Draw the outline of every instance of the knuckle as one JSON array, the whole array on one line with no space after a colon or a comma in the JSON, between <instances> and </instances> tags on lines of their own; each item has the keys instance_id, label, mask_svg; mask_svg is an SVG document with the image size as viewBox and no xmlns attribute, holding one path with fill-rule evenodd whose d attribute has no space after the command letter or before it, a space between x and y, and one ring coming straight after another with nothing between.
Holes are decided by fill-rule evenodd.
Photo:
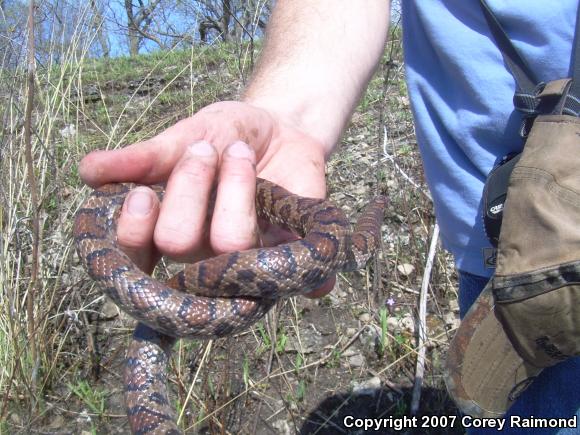
<instances>
[{"instance_id":1,"label":"knuckle","mask_svg":"<svg viewBox=\"0 0 580 435\"><path fill-rule=\"evenodd\" d=\"M226 162L225 159L220 172L220 182L229 183L238 186L255 185L256 181L255 176L256 178L254 166L245 161L232 161Z\"/></svg>"},{"instance_id":2,"label":"knuckle","mask_svg":"<svg viewBox=\"0 0 580 435\"><path fill-rule=\"evenodd\" d=\"M167 227L161 227L163 228L156 229L154 237L155 244L161 252L171 257L182 257L190 255L197 250L201 246L202 238L200 234L192 231L188 231L186 232L178 229Z\"/></svg>"},{"instance_id":3,"label":"knuckle","mask_svg":"<svg viewBox=\"0 0 580 435\"><path fill-rule=\"evenodd\" d=\"M172 177L178 177L187 183L196 185L201 184L207 184L213 182L216 164L206 161L205 159L189 158L181 162L173 171Z\"/></svg>"},{"instance_id":4,"label":"knuckle","mask_svg":"<svg viewBox=\"0 0 580 435\"><path fill-rule=\"evenodd\" d=\"M151 241L147 234L141 232L128 230L118 230L117 235L118 244L123 248L126 249L134 250L147 248L150 245Z\"/></svg>"},{"instance_id":5,"label":"knuckle","mask_svg":"<svg viewBox=\"0 0 580 435\"><path fill-rule=\"evenodd\" d=\"M219 225L215 225L215 229L212 228L211 237L211 244L214 251L220 253L246 250L256 246L257 238L257 226L255 225L248 224L248 219L243 220L232 220L232 222L237 222L238 225L232 223ZM245 222L247 225L239 225L240 222Z\"/></svg>"}]
</instances>

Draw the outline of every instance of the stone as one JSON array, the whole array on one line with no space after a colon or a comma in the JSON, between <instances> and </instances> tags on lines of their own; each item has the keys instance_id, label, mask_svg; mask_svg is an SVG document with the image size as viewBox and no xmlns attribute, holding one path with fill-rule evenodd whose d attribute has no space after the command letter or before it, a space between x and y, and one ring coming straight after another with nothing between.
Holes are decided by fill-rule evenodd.
<instances>
[{"instance_id":1,"label":"stone","mask_svg":"<svg viewBox=\"0 0 580 435\"><path fill-rule=\"evenodd\" d=\"M364 313L360 315L358 319L362 322L364 323L368 323L371 319L371 317L369 313Z\"/></svg>"},{"instance_id":2,"label":"stone","mask_svg":"<svg viewBox=\"0 0 580 435\"><path fill-rule=\"evenodd\" d=\"M366 362L364 356L359 353L349 356L348 360L349 364L353 367L361 367L366 364L364 363Z\"/></svg>"},{"instance_id":3,"label":"stone","mask_svg":"<svg viewBox=\"0 0 580 435\"><path fill-rule=\"evenodd\" d=\"M353 382L353 386L352 390L354 394L363 395L374 395L381 387L381 382L380 378L375 376L362 382Z\"/></svg>"},{"instance_id":4,"label":"stone","mask_svg":"<svg viewBox=\"0 0 580 435\"><path fill-rule=\"evenodd\" d=\"M397 265L397 271L402 275L406 277L410 276L415 270L415 268L412 264L406 263L402 264Z\"/></svg>"}]
</instances>

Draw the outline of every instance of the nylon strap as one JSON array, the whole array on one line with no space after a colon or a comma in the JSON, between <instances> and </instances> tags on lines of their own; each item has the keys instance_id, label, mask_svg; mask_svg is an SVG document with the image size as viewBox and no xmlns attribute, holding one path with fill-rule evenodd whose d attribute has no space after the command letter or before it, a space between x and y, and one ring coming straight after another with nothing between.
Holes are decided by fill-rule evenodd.
<instances>
[{"instance_id":1,"label":"nylon strap","mask_svg":"<svg viewBox=\"0 0 580 435\"><path fill-rule=\"evenodd\" d=\"M505 62L513 76L516 83L516 91L514 97L514 106L526 116L533 116L537 114L536 110L537 106L536 92L536 88L539 83L528 64L520 55L510 40L503 28L485 0L481 0L480 3L490 30L501 52Z\"/></svg>"},{"instance_id":2,"label":"nylon strap","mask_svg":"<svg viewBox=\"0 0 580 435\"><path fill-rule=\"evenodd\" d=\"M486 0L480 0L480 5L491 32L508 68L516 81L516 89L514 97L514 107L524 114L524 118L533 118L539 114L538 109L539 101L536 94L543 84L537 80L530 67L515 48L508 36L489 6ZM572 81L562 107L562 113L578 117L580 113L580 38L579 34L580 12L580 6L577 11L575 39L573 52ZM527 130L525 119L523 130Z\"/></svg>"},{"instance_id":3,"label":"nylon strap","mask_svg":"<svg viewBox=\"0 0 580 435\"><path fill-rule=\"evenodd\" d=\"M562 112L576 117L580 116L580 5L577 10L576 26L576 30L573 55L572 76L572 82Z\"/></svg>"}]
</instances>

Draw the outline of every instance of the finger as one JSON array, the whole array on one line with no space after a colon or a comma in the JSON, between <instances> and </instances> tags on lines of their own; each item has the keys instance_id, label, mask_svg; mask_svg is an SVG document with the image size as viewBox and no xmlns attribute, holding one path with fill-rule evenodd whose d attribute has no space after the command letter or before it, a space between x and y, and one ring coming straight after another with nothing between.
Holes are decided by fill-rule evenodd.
<instances>
[{"instance_id":1,"label":"finger","mask_svg":"<svg viewBox=\"0 0 580 435\"><path fill-rule=\"evenodd\" d=\"M256 157L254 151L245 143L238 141L229 146L224 152L220 168L216 202L210 230L210 242L213 249L216 253L222 253L248 249L256 245L257 239L257 219L255 207L256 179L255 165Z\"/></svg>"},{"instance_id":2,"label":"finger","mask_svg":"<svg viewBox=\"0 0 580 435\"><path fill-rule=\"evenodd\" d=\"M146 184L153 184L167 179L189 145L195 140L201 139L205 133L205 128L197 118L186 118L151 139L133 144L123 148L112 150L100 150L91 152L82 159L79 165L79 173L83 182L93 187L97 187L103 184L111 182L136 181Z\"/></svg>"},{"instance_id":3,"label":"finger","mask_svg":"<svg viewBox=\"0 0 580 435\"><path fill-rule=\"evenodd\" d=\"M91 152L80 161L79 173L83 182L93 187L97 187L109 182L136 181L146 184L153 184L167 179L190 143L195 140L205 139L212 143L220 152L228 145L239 139L251 144L261 157L265 152L273 134L273 121L271 115L265 111L243 103L230 101L217 103L207 106L193 116L182 120L151 139L116 150Z\"/></svg>"},{"instance_id":4,"label":"finger","mask_svg":"<svg viewBox=\"0 0 580 435\"><path fill-rule=\"evenodd\" d=\"M91 152L82 159L79 165L79 173L82 181L94 188L110 182L137 181L147 184L159 182L170 172L171 164L175 162L183 151L183 147L164 147L154 138L150 140L135 144L121 149L104 151L100 150Z\"/></svg>"},{"instance_id":5,"label":"finger","mask_svg":"<svg viewBox=\"0 0 580 435\"><path fill-rule=\"evenodd\" d=\"M212 145L204 141L199 141L189 146L171 174L168 182L154 236L156 245L161 252L173 258L185 261L191 260L196 250L200 248L205 237L205 227L208 204L218 164L218 153Z\"/></svg>"},{"instance_id":6,"label":"finger","mask_svg":"<svg viewBox=\"0 0 580 435\"><path fill-rule=\"evenodd\" d=\"M123 250L137 265L142 270L147 273L151 273L156 263L159 259L159 254L155 248L153 242L153 236L155 225L159 212L159 202L155 193L150 189L144 186L140 186L132 190L128 195L123 206L117 225L117 239L119 244Z\"/></svg>"},{"instance_id":7,"label":"finger","mask_svg":"<svg viewBox=\"0 0 580 435\"><path fill-rule=\"evenodd\" d=\"M304 295L307 297L310 298L319 298L324 296L331 292L334 288L336 282L336 278L334 275L333 277L329 279L320 287Z\"/></svg>"}]
</instances>

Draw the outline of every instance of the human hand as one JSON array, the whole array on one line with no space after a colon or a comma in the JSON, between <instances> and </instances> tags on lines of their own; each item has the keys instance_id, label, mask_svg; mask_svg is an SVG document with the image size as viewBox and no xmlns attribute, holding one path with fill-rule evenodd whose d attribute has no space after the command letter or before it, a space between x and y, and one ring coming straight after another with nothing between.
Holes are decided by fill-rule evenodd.
<instances>
[{"instance_id":1,"label":"human hand","mask_svg":"<svg viewBox=\"0 0 580 435\"><path fill-rule=\"evenodd\" d=\"M118 243L143 270L150 273L162 254L181 261L195 261L213 255L252 248L258 244L259 233L255 205L256 175L265 178L301 196L324 198L326 193L324 172L325 154L323 145L282 119L259 108L240 102L219 102L206 107L191 117L183 120L151 139L113 151L95 151L82 158L79 169L82 180L93 188L111 182L134 182L147 185L168 181L162 205L151 189L141 186L131 192L124 204L117 228ZM291 237L290 233L277 228L268 227L261 233L261 242L268 246L286 241ZM318 297L330 292L334 284L334 278L308 296ZM210 221L206 218L210 212L211 192L216 189L215 203Z\"/></svg>"}]
</instances>

